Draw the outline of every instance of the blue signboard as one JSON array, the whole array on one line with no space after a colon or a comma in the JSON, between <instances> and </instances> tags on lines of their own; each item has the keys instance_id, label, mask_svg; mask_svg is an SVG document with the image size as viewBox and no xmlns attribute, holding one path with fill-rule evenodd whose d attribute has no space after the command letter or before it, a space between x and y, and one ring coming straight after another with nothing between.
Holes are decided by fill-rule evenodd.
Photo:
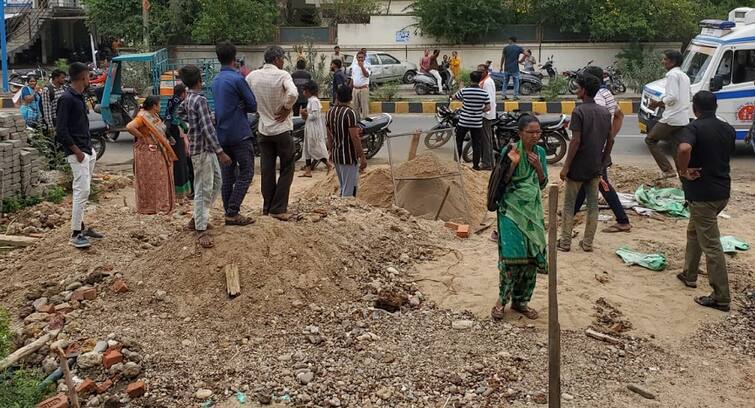
<instances>
[{"instance_id":1,"label":"blue signboard","mask_svg":"<svg viewBox=\"0 0 755 408\"><path fill-rule=\"evenodd\" d=\"M410 32L408 31L403 30L401 31L397 31L395 35L395 42L398 43L408 43L410 39Z\"/></svg>"}]
</instances>

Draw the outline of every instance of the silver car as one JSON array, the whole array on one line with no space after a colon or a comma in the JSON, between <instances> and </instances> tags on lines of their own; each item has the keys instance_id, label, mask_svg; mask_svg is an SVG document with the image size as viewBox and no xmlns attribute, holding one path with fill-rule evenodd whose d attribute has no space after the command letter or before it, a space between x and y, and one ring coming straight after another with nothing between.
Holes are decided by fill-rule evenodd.
<instances>
[{"instance_id":1,"label":"silver car","mask_svg":"<svg viewBox=\"0 0 755 408\"><path fill-rule=\"evenodd\" d=\"M368 53L366 61L370 64L372 73L370 79L370 83L375 85L393 81L399 81L405 83L412 83L413 79L417 72L417 68L416 64L405 61L401 61L389 54L380 52ZM344 64L347 76L351 76L351 65L354 60L354 55L344 54Z\"/></svg>"}]
</instances>

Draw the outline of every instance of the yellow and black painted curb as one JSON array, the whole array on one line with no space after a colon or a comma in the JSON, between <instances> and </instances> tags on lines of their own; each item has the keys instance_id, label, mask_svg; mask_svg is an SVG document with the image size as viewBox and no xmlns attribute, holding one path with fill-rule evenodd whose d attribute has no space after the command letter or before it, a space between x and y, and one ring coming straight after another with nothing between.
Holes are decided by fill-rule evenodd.
<instances>
[{"instance_id":1,"label":"yellow and black painted curb","mask_svg":"<svg viewBox=\"0 0 755 408\"><path fill-rule=\"evenodd\" d=\"M513 111L517 110L525 112L531 112L539 114L570 114L579 103L575 101L547 102L537 101L527 102L525 101L506 101L497 105L497 111ZM381 113L402 114L406 113L419 114L434 114L439 106L449 106L448 102L407 102L400 101L396 102L370 102L370 113ZM635 114L639 112L640 101L636 100L621 100L617 103L624 114ZM457 101L453 101L449 104L451 109L456 109L461 107L461 103ZM323 109L327 110L329 106L329 102L323 101Z\"/></svg>"}]
</instances>

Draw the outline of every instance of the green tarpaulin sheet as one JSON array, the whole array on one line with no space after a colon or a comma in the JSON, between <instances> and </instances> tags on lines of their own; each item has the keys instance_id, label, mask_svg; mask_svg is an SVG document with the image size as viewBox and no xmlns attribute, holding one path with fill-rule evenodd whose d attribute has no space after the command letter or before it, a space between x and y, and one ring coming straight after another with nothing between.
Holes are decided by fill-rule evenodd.
<instances>
[{"instance_id":1,"label":"green tarpaulin sheet","mask_svg":"<svg viewBox=\"0 0 755 408\"><path fill-rule=\"evenodd\" d=\"M634 251L627 247L623 246L618 249L616 253L626 264L633 265L638 265L654 271L663 271L667 266L667 260L665 256L660 254L647 254Z\"/></svg>"},{"instance_id":2,"label":"green tarpaulin sheet","mask_svg":"<svg viewBox=\"0 0 755 408\"><path fill-rule=\"evenodd\" d=\"M743 251L749 250L750 246L748 243L744 242L733 236L721 236L720 239L723 249L724 253L733 253L738 250Z\"/></svg>"},{"instance_id":3,"label":"green tarpaulin sheet","mask_svg":"<svg viewBox=\"0 0 755 408\"><path fill-rule=\"evenodd\" d=\"M642 185L635 191L635 199L644 207L649 208L655 211L668 214L672 216L689 218L689 210L684 206L685 200L683 190L676 188L663 188L647 187Z\"/></svg>"}]
</instances>

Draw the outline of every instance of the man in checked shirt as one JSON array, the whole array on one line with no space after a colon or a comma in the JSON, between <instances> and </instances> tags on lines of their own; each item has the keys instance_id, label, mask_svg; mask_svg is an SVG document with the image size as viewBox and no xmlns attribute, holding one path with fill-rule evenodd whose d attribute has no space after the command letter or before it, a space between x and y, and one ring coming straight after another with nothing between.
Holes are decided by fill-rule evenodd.
<instances>
[{"instance_id":1,"label":"man in checked shirt","mask_svg":"<svg viewBox=\"0 0 755 408\"><path fill-rule=\"evenodd\" d=\"M214 242L207 231L209 218L209 212L220 192L222 180L219 161L224 165L230 165L233 161L223 150L219 143L207 99L202 93L203 84L201 71L195 65L186 65L179 70L179 77L189 90L186 98L181 104L178 111L179 117L188 124L189 128L188 134L190 153L194 171L194 190L193 217L189 223L189 228L196 231L199 244L204 248L210 248L214 246Z\"/></svg>"},{"instance_id":2,"label":"man in checked shirt","mask_svg":"<svg viewBox=\"0 0 755 408\"><path fill-rule=\"evenodd\" d=\"M54 133L55 125L55 121L57 117L57 103L59 99L65 91L65 83L66 73L60 69L56 69L51 73L50 83L42 89L43 118L48 130Z\"/></svg>"}]
</instances>

